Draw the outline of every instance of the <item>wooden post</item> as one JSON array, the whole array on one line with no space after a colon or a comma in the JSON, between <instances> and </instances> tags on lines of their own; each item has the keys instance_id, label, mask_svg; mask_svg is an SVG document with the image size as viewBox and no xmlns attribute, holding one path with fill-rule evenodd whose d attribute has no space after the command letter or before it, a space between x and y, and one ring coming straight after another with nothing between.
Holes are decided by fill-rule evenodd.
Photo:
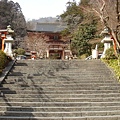
<instances>
[{"instance_id":1,"label":"wooden post","mask_svg":"<svg viewBox=\"0 0 120 120\"><path fill-rule=\"evenodd\" d=\"M2 51L4 51L4 38L2 38Z\"/></svg>"},{"instance_id":2,"label":"wooden post","mask_svg":"<svg viewBox=\"0 0 120 120\"><path fill-rule=\"evenodd\" d=\"M62 60L64 60L65 56L65 48L63 46L62 55Z\"/></svg>"},{"instance_id":3,"label":"wooden post","mask_svg":"<svg viewBox=\"0 0 120 120\"><path fill-rule=\"evenodd\" d=\"M4 33L1 33L2 45L2 51L4 51L4 40L6 37L6 32L2 32Z\"/></svg>"}]
</instances>

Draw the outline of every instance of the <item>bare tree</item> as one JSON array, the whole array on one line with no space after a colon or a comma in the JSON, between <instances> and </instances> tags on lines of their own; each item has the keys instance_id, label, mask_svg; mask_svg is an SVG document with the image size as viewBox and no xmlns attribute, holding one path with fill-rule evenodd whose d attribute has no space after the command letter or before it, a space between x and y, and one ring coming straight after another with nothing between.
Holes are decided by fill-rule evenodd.
<instances>
[{"instance_id":1,"label":"bare tree","mask_svg":"<svg viewBox=\"0 0 120 120\"><path fill-rule=\"evenodd\" d=\"M33 32L28 32L28 36L26 36L25 40L26 48L31 51L35 51L39 53L37 54L42 54L43 56L46 52L46 50L48 46L46 43L47 39L48 41L49 39L50 38L43 33Z\"/></svg>"},{"instance_id":2,"label":"bare tree","mask_svg":"<svg viewBox=\"0 0 120 120\"><path fill-rule=\"evenodd\" d=\"M103 23L103 25L109 28L110 28L112 37L112 39L113 37L115 48L117 43L117 47L120 48L120 43L119 43L120 41L118 36L119 32L120 22L120 14L119 10L120 6L120 0L99 0L93 1L95 0L90 0L90 4L92 4L92 7L94 8L92 8L97 14L100 18L102 23Z\"/></svg>"}]
</instances>

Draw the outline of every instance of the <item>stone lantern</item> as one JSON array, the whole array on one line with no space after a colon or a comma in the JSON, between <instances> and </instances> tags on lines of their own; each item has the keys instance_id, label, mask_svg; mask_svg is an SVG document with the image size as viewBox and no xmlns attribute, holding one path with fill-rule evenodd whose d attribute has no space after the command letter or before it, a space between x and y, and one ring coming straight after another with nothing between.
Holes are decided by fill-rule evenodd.
<instances>
[{"instance_id":1,"label":"stone lantern","mask_svg":"<svg viewBox=\"0 0 120 120\"><path fill-rule=\"evenodd\" d=\"M7 34L5 40L4 38L5 46L4 52L8 55L12 57L13 57L12 50L12 46L13 40L12 35L14 32L14 30L12 30L10 25L8 26L7 27Z\"/></svg>"},{"instance_id":2,"label":"stone lantern","mask_svg":"<svg viewBox=\"0 0 120 120\"><path fill-rule=\"evenodd\" d=\"M105 27L103 31L100 33L103 34L105 36L101 42L104 43L104 50L102 54L101 58L104 58L105 57L105 53L107 49L109 49L111 47L111 43L113 40L112 38L111 40L110 29L107 27Z\"/></svg>"}]
</instances>

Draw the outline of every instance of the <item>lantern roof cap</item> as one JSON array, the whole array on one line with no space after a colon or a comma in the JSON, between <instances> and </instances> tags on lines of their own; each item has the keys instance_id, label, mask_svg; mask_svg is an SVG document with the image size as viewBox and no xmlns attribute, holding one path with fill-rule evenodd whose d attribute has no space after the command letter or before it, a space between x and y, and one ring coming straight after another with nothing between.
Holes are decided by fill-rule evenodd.
<instances>
[{"instance_id":1,"label":"lantern roof cap","mask_svg":"<svg viewBox=\"0 0 120 120\"><path fill-rule=\"evenodd\" d=\"M15 31L13 30L12 30L10 25L8 25L7 28L8 33L13 33Z\"/></svg>"},{"instance_id":2,"label":"lantern roof cap","mask_svg":"<svg viewBox=\"0 0 120 120\"><path fill-rule=\"evenodd\" d=\"M9 26L8 24L7 29L2 29L1 28L0 33L4 32L13 33L14 31L13 29L12 31L10 24Z\"/></svg>"},{"instance_id":3,"label":"lantern roof cap","mask_svg":"<svg viewBox=\"0 0 120 120\"><path fill-rule=\"evenodd\" d=\"M105 26L103 32L102 30L101 34L110 34L111 31L109 27Z\"/></svg>"}]
</instances>

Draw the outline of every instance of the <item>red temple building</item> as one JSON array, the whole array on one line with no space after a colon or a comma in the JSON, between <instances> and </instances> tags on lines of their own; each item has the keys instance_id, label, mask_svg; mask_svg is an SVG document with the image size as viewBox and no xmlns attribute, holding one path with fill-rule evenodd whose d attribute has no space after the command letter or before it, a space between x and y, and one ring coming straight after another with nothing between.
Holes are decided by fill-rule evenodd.
<instances>
[{"instance_id":1,"label":"red temple building","mask_svg":"<svg viewBox=\"0 0 120 120\"><path fill-rule=\"evenodd\" d=\"M28 35L28 40L27 44L29 44L29 45L28 49L33 48L31 49L32 51L34 47L34 51L37 51L40 57L41 55L47 58L51 58L56 56L57 59L65 59L65 56L70 56L68 57L72 56L72 54L70 48L70 38L64 37L61 36L61 31L65 29L67 27L63 24L59 23L37 23L36 26L37 27L33 30L29 30L27 31ZM30 43L30 41L35 41L34 44Z\"/></svg>"}]
</instances>

